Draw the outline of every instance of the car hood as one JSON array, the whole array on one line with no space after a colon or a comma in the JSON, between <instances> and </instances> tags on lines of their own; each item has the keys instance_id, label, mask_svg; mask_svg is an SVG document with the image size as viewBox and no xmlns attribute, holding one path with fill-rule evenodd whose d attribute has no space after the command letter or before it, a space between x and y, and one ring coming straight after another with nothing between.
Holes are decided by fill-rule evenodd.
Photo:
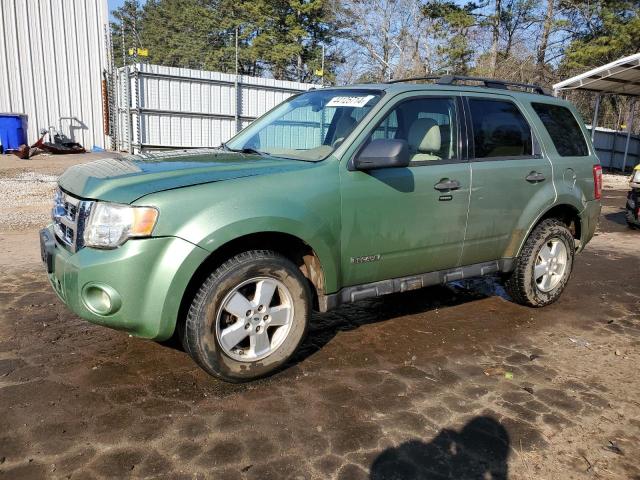
<instances>
[{"instance_id":1,"label":"car hood","mask_svg":"<svg viewBox=\"0 0 640 480\"><path fill-rule=\"evenodd\" d=\"M314 163L285 159L277 157L237 153L220 150L211 150L202 152L167 152L127 156L116 158L101 159L89 163L72 166L58 179L60 187L71 194L87 199L96 199L124 203L130 203L141 197L151 193L194 185L253 176L271 174L314 167Z\"/></svg>"}]
</instances>

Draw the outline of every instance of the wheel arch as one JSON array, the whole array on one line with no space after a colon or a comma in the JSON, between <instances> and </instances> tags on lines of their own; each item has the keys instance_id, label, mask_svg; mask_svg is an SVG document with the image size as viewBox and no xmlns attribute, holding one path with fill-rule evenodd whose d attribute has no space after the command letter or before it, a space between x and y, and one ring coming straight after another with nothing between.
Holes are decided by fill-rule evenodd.
<instances>
[{"instance_id":1,"label":"wheel arch","mask_svg":"<svg viewBox=\"0 0 640 480\"><path fill-rule=\"evenodd\" d=\"M523 246L533 230L543 221L550 218L556 218L562 221L568 228L575 240L580 241L582 233L582 221L580 215L580 211L573 205L569 203L560 203L549 207L548 209L542 212L532 224L526 234L522 238L515 256L517 257L521 253Z\"/></svg>"},{"instance_id":2,"label":"wheel arch","mask_svg":"<svg viewBox=\"0 0 640 480\"><path fill-rule=\"evenodd\" d=\"M226 260L241 252L252 250L272 250L284 256L296 264L309 283L313 298L312 302L313 308L318 310L318 298L326 293L326 282L325 273L316 251L306 242L297 236L287 233L271 231L264 231L247 234L233 239L223 244L212 252L200 265L193 274L183 294L178 315L177 323L184 321L193 297L202 284L211 273Z\"/></svg>"}]
</instances>

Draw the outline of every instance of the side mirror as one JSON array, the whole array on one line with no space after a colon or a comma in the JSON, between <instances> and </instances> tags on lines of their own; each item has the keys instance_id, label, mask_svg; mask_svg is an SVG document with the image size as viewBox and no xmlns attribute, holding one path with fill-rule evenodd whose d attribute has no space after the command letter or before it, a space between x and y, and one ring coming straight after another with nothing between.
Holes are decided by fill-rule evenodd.
<instances>
[{"instance_id":1,"label":"side mirror","mask_svg":"<svg viewBox=\"0 0 640 480\"><path fill-rule=\"evenodd\" d=\"M353 163L355 170L365 171L369 170L386 168L407 167L410 162L410 157L407 141L399 139L375 139L368 143L359 153L355 158Z\"/></svg>"}]
</instances>

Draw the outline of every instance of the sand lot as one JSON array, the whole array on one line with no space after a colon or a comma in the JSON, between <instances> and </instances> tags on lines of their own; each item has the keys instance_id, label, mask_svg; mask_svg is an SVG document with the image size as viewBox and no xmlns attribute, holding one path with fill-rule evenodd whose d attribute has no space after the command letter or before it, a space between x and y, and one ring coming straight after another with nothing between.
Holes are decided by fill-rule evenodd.
<instances>
[{"instance_id":1,"label":"sand lot","mask_svg":"<svg viewBox=\"0 0 640 480\"><path fill-rule=\"evenodd\" d=\"M56 158L43 157L24 162L0 155L0 478L79 478L346 479L634 479L640 477L640 232L627 229L622 211L625 201L624 182L607 182L600 231L577 260L570 284L558 303L543 309L530 309L509 303L497 281L483 280L426 289L346 306L329 314L315 315L310 335L294 364L272 378L244 385L231 385L208 377L179 350L90 324L71 314L50 289L39 256L37 230L46 223L56 176L68 165L95 157Z\"/></svg>"}]
</instances>

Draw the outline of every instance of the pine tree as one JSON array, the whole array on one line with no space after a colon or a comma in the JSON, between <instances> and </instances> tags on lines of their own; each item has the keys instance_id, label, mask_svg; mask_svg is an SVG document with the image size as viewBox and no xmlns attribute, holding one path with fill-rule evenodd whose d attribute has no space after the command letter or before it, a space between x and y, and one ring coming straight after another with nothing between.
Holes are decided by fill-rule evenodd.
<instances>
[{"instance_id":1,"label":"pine tree","mask_svg":"<svg viewBox=\"0 0 640 480\"><path fill-rule=\"evenodd\" d=\"M140 45L140 38L139 33L142 26L142 13L138 0L125 0L122 6L112 12L114 20L110 24L112 39L114 61L116 66L120 67L129 62L129 55L128 50Z\"/></svg>"},{"instance_id":2,"label":"pine tree","mask_svg":"<svg viewBox=\"0 0 640 480\"><path fill-rule=\"evenodd\" d=\"M136 44L149 50L149 63L171 66L220 71L231 73L235 71L235 37L237 29L238 39L239 73L257 76L269 74L276 78L309 82L318 79L314 74L322 65L322 44L330 48L333 37L333 14L329 0L148 0L141 10L136 0L127 0L122 7L113 12L116 21L111 25L114 38L118 37L124 25L126 49L133 48ZM332 80L336 58L331 54L325 60L325 80ZM119 44L113 41L119 67L122 63ZM138 35L135 40L132 35L133 25L137 26Z\"/></svg>"},{"instance_id":3,"label":"pine tree","mask_svg":"<svg viewBox=\"0 0 640 480\"><path fill-rule=\"evenodd\" d=\"M572 25L578 26L574 32L573 41L568 45L562 64L563 70L570 71L582 70L586 67L594 67L613 61L618 58L640 52L640 2L632 0L604 0L597 2L591 2L579 0L563 0L560 6L565 9L567 17L573 20Z\"/></svg>"}]
</instances>

